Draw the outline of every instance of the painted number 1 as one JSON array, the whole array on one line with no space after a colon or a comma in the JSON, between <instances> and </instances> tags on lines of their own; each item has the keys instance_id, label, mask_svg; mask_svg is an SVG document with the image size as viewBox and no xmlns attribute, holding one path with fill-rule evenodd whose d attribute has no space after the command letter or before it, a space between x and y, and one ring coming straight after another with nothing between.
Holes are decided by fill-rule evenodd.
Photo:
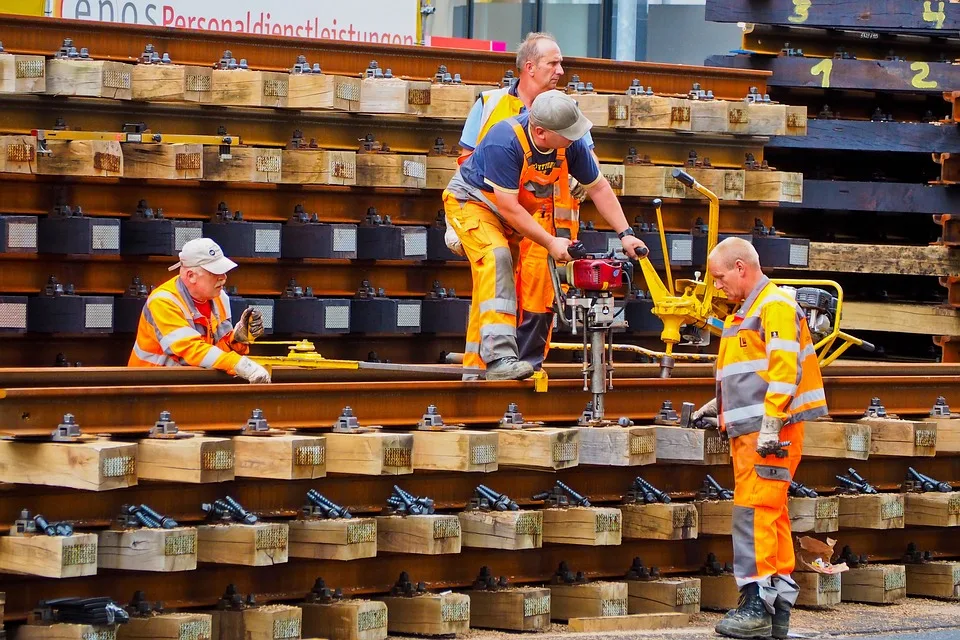
<instances>
[{"instance_id":1,"label":"painted number 1","mask_svg":"<svg viewBox=\"0 0 960 640\"><path fill-rule=\"evenodd\" d=\"M828 58L822 60L810 69L810 75L817 76L822 74L821 88L830 88L830 77L833 65L833 60Z\"/></svg>"},{"instance_id":2,"label":"painted number 1","mask_svg":"<svg viewBox=\"0 0 960 640\"><path fill-rule=\"evenodd\" d=\"M812 4L812 0L793 0L794 10L794 15L788 16L788 20L792 23L799 24L805 23L809 16L809 10Z\"/></svg>"}]
</instances>

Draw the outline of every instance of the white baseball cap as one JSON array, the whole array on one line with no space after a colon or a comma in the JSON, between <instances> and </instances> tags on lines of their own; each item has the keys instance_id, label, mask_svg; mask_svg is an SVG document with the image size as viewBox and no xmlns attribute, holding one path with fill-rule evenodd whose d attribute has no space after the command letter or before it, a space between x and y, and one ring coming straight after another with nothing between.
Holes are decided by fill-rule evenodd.
<instances>
[{"instance_id":1,"label":"white baseball cap","mask_svg":"<svg viewBox=\"0 0 960 640\"><path fill-rule=\"evenodd\" d=\"M531 119L537 124L548 130L552 131L571 141L580 140L592 127L592 123L580 110L574 98L558 90L550 90L538 95L531 105L530 114Z\"/></svg>"},{"instance_id":2,"label":"white baseball cap","mask_svg":"<svg viewBox=\"0 0 960 640\"><path fill-rule=\"evenodd\" d=\"M239 265L225 257L220 246L210 238L198 238L185 243L179 254L179 261L167 269L173 271L183 267L189 268L200 267L215 275L223 275Z\"/></svg>"}]
</instances>

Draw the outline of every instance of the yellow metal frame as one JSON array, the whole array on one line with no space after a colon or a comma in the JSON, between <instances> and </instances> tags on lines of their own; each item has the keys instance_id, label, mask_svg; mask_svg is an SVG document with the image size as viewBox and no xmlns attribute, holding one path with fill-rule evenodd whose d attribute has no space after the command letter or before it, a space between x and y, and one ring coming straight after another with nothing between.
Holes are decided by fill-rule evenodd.
<instances>
[{"instance_id":1,"label":"yellow metal frame","mask_svg":"<svg viewBox=\"0 0 960 640\"><path fill-rule=\"evenodd\" d=\"M154 142L151 138L154 132L146 131L138 133L47 129L41 129L30 132L41 141L80 141L87 140L127 142L132 142L148 144L196 144L222 146L237 146L241 144L239 136L225 135L161 134L162 138L161 142Z\"/></svg>"},{"instance_id":2,"label":"yellow metal frame","mask_svg":"<svg viewBox=\"0 0 960 640\"><path fill-rule=\"evenodd\" d=\"M288 355L280 356L247 356L252 360L268 368L276 366L287 366L311 369L340 370L357 370L361 367L359 361L327 359L317 352L314 343L306 339L297 341L257 341L255 345L288 345Z\"/></svg>"},{"instance_id":3,"label":"yellow metal frame","mask_svg":"<svg viewBox=\"0 0 960 640\"><path fill-rule=\"evenodd\" d=\"M618 345L620 351L632 351L653 357L671 356L676 360L692 360L702 362L705 357L699 354L674 354L673 347L680 342L680 325L693 325L706 329L714 335L721 335L721 329L709 321L711 317L722 321L731 310L731 305L713 283L713 277L706 268L703 281L680 279L673 281L659 201L655 202L658 224L668 282L666 286L648 257L640 259L640 266L653 302L653 313L660 318L664 326L661 337L666 349L661 353L629 345ZM829 287L837 291L837 306L834 324L830 333L814 345L821 369L834 362L853 345L862 346L865 341L840 330L840 320L842 316L843 290L839 283L832 280L800 279L772 279L776 285ZM709 205L707 247L707 256L711 253L718 242L719 232L719 199L714 193L691 177L693 183L687 185L708 199ZM564 350L567 345L550 345ZM843 341L834 349L838 339Z\"/></svg>"}]
</instances>

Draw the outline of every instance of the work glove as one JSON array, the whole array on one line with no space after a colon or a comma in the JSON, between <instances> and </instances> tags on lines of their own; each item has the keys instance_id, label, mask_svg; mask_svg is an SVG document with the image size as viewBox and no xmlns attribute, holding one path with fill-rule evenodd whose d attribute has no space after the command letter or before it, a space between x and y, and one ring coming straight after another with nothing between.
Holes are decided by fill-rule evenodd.
<instances>
[{"instance_id":1,"label":"work glove","mask_svg":"<svg viewBox=\"0 0 960 640\"><path fill-rule=\"evenodd\" d=\"M779 448L780 438L780 434L783 424L782 420L775 417L764 415L761 425L761 429L758 437L756 450L759 455L765 456L775 452Z\"/></svg>"},{"instance_id":2,"label":"work glove","mask_svg":"<svg viewBox=\"0 0 960 640\"><path fill-rule=\"evenodd\" d=\"M232 336L232 341L244 344L248 344L252 342L263 335L264 329L262 313L258 310L248 306L242 313L235 326Z\"/></svg>"},{"instance_id":3,"label":"work glove","mask_svg":"<svg viewBox=\"0 0 960 640\"><path fill-rule=\"evenodd\" d=\"M569 178L569 183L570 195L580 203L582 203L587 197L587 191L580 182L571 175Z\"/></svg>"},{"instance_id":4,"label":"work glove","mask_svg":"<svg viewBox=\"0 0 960 640\"><path fill-rule=\"evenodd\" d=\"M702 422L707 428L718 428L718 407L716 398L715 397L691 414L691 421L694 423Z\"/></svg>"},{"instance_id":5,"label":"work glove","mask_svg":"<svg viewBox=\"0 0 960 640\"><path fill-rule=\"evenodd\" d=\"M465 256L465 252L462 246L462 242L450 222L445 216L446 228L444 239L446 245L450 251L459 256Z\"/></svg>"},{"instance_id":6,"label":"work glove","mask_svg":"<svg viewBox=\"0 0 960 640\"><path fill-rule=\"evenodd\" d=\"M271 383L271 378L270 373L262 366L248 357L242 356L234 369L237 375L251 383Z\"/></svg>"}]
</instances>

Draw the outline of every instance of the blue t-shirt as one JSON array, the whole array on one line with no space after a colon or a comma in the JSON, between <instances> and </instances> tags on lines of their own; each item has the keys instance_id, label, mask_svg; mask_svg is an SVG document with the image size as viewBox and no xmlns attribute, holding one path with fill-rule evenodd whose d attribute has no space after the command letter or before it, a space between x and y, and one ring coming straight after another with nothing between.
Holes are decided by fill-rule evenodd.
<instances>
[{"instance_id":1,"label":"blue t-shirt","mask_svg":"<svg viewBox=\"0 0 960 640\"><path fill-rule=\"evenodd\" d=\"M459 171L463 180L468 185L486 192L493 192L494 187L504 192L519 193L521 172L523 168L524 152L509 119L495 124L467 160L461 165ZM581 137L565 150L568 172L588 190L602 178L598 165L585 139ZM547 173L554 168L556 161L556 149L546 153L540 152L530 139L528 128L529 113L522 113L514 119L522 126L532 153L531 161L542 173Z\"/></svg>"}]
</instances>

